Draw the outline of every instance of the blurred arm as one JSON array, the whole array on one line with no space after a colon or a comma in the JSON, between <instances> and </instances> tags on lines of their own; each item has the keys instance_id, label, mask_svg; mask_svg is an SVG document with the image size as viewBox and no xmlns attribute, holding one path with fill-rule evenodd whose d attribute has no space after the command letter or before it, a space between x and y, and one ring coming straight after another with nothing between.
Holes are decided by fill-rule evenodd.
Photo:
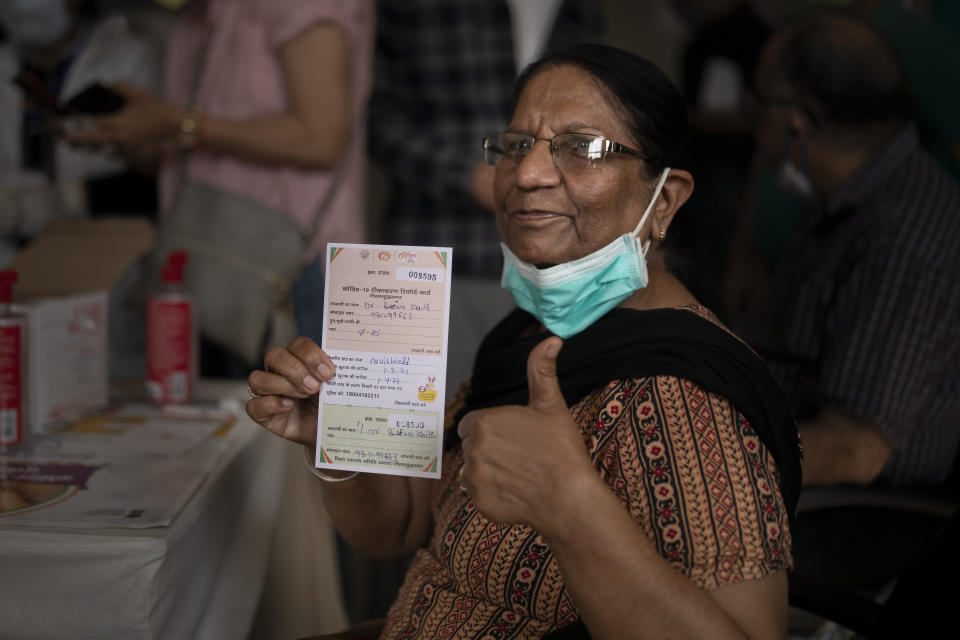
<instances>
[{"instance_id":1,"label":"blurred arm","mask_svg":"<svg viewBox=\"0 0 960 640\"><path fill-rule=\"evenodd\" d=\"M203 146L253 160L279 164L290 164L313 168L329 168L335 164L346 148L351 124L350 52L346 34L338 25L319 21L282 46L279 51L289 93L290 111L240 121L206 116L203 123ZM177 131L185 114L181 109L173 118Z\"/></svg>"},{"instance_id":2,"label":"blurred arm","mask_svg":"<svg viewBox=\"0 0 960 640\"><path fill-rule=\"evenodd\" d=\"M825 411L814 420L799 425L804 454L803 475L803 486L811 486L829 484L845 484L866 485L876 479L892 454L892 447L885 437L870 421L853 418L831 411Z\"/></svg>"},{"instance_id":3,"label":"blurred arm","mask_svg":"<svg viewBox=\"0 0 960 640\"><path fill-rule=\"evenodd\" d=\"M204 148L232 154L249 160L277 165L290 165L308 168L328 168L333 166L344 152L351 129L351 110L350 53L346 34L340 27L328 22L317 22L280 47L278 53L284 71L290 106L287 111L263 116L241 119L223 118L204 113L198 118L197 141ZM176 143L180 134L181 125L190 112L187 108L164 102L145 90L128 83L121 83L114 86L127 97L127 105L117 114L99 118L94 129L68 133L64 136L72 143L81 145L117 143L133 154L138 150L152 151L160 144Z\"/></svg>"}]
</instances>

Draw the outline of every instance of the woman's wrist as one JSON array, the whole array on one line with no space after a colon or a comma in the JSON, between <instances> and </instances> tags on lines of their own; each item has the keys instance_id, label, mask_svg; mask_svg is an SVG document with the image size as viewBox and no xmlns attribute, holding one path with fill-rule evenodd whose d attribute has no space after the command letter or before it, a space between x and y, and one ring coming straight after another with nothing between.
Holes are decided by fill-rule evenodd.
<instances>
[{"instance_id":1,"label":"woman's wrist","mask_svg":"<svg viewBox=\"0 0 960 640\"><path fill-rule=\"evenodd\" d=\"M584 525L583 519L585 515L593 513L599 506L614 495L598 473L590 466L580 474L572 470L568 476L550 484L556 489L548 493L540 503L541 508L531 509L531 525L548 541L559 544L563 541L578 541Z\"/></svg>"},{"instance_id":2,"label":"woman's wrist","mask_svg":"<svg viewBox=\"0 0 960 640\"><path fill-rule=\"evenodd\" d=\"M346 482L355 478L360 474L356 471L352 472L343 472L334 470L334 475L328 475L328 472L320 472L315 466L314 462L316 449L305 445L303 448L304 461L309 470L318 478L328 483L337 483Z\"/></svg>"},{"instance_id":3,"label":"woman's wrist","mask_svg":"<svg viewBox=\"0 0 960 640\"><path fill-rule=\"evenodd\" d=\"M174 116L176 124L176 138L179 148L186 151L192 151L201 147L204 140L204 125L205 115L201 110L195 107L185 109L177 108Z\"/></svg>"}]
</instances>

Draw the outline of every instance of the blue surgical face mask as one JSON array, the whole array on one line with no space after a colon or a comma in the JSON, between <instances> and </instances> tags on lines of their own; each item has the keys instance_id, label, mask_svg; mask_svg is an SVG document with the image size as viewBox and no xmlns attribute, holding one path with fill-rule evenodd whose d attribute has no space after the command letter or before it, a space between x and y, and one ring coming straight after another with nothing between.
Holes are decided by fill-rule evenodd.
<instances>
[{"instance_id":1,"label":"blue surgical face mask","mask_svg":"<svg viewBox=\"0 0 960 640\"><path fill-rule=\"evenodd\" d=\"M511 292L518 306L535 316L549 331L565 339L582 331L636 291L647 286L648 276L645 256L650 240L641 249L637 235L651 212L669 173L669 167L663 170L650 202L634 231L623 235L604 247L580 259L543 269L522 261L501 242L501 247L504 257L504 266L501 285Z\"/></svg>"}]
</instances>

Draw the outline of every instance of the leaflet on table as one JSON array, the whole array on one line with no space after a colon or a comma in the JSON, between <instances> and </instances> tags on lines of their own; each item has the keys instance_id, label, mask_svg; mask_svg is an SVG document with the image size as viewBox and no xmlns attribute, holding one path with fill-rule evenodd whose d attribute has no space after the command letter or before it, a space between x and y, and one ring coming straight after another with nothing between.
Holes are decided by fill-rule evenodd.
<instances>
[{"instance_id":1,"label":"leaflet on table","mask_svg":"<svg viewBox=\"0 0 960 640\"><path fill-rule=\"evenodd\" d=\"M326 253L326 280L322 348L336 363L336 376L322 386L319 397L316 467L424 477L440 477L441 465L452 255L452 248L330 243Z\"/></svg>"},{"instance_id":2,"label":"leaflet on table","mask_svg":"<svg viewBox=\"0 0 960 640\"><path fill-rule=\"evenodd\" d=\"M201 484L224 459L225 452L250 438L255 431L252 425L241 434L235 429L236 415L228 413L172 414L152 406L124 405L110 411L85 417L65 428L39 436L29 451L0 454L0 526L30 526L92 528L104 527L145 528L169 525Z\"/></svg>"}]
</instances>

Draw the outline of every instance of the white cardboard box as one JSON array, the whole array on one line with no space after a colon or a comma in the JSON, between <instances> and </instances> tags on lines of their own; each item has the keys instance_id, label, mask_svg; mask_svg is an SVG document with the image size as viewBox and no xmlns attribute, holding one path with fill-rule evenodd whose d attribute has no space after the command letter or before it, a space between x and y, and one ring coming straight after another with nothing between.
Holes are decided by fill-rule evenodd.
<instances>
[{"instance_id":1,"label":"white cardboard box","mask_svg":"<svg viewBox=\"0 0 960 640\"><path fill-rule=\"evenodd\" d=\"M153 244L154 232L150 222L141 218L114 218L85 221L62 221L51 224L41 236L15 257L9 268L18 271L19 279L14 288L16 307L28 315L28 417L33 431L46 431L60 423L105 407L108 401L108 299L110 290L126 269Z\"/></svg>"}]
</instances>

